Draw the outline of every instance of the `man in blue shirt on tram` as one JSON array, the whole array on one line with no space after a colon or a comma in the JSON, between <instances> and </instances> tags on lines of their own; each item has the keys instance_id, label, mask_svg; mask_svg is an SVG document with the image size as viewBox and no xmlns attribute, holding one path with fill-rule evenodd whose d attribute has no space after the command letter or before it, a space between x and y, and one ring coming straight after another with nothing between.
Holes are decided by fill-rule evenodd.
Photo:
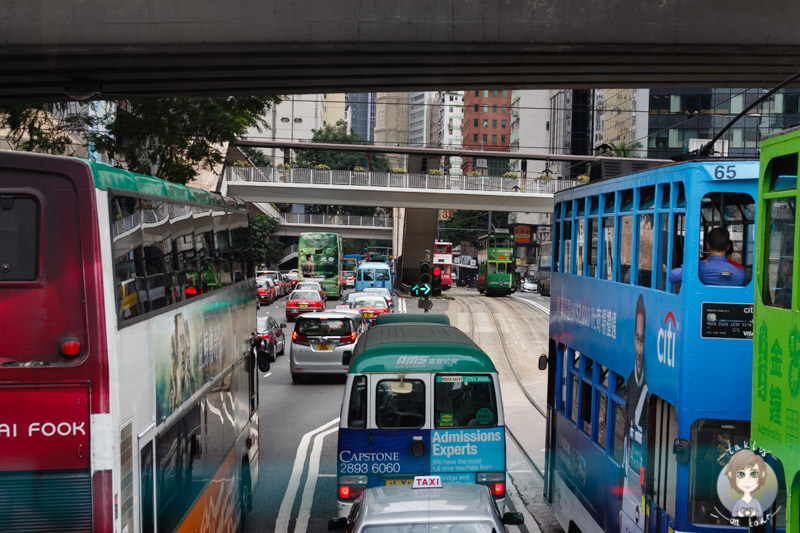
<instances>
[{"instance_id":1,"label":"man in blue shirt on tram","mask_svg":"<svg viewBox=\"0 0 800 533\"><path fill-rule=\"evenodd\" d=\"M728 231L721 227L716 227L710 231L706 237L705 243L709 253L709 257L699 263L698 276L701 282L707 285L730 286L745 286L747 281L744 270L728 261L727 256L731 243ZM669 281L674 284L682 282L683 266L671 270L669 277Z\"/></svg>"}]
</instances>

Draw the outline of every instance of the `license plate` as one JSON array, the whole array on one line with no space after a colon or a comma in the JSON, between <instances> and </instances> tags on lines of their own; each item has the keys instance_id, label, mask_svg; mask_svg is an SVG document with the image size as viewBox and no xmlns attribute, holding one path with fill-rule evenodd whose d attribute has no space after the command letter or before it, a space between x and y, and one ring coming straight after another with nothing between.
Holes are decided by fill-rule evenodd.
<instances>
[{"instance_id":1,"label":"license plate","mask_svg":"<svg viewBox=\"0 0 800 533\"><path fill-rule=\"evenodd\" d=\"M320 343L318 344L317 345L317 350L320 351L330 351L330 344L328 343Z\"/></svg>"},{"instance_id":2,"label":"license plate","mask_svg":"<svg viewBox=\"0 0 800 533\"><path fill-rule=\"evenodd\" d=\"M303 308L308 308L308 304L300 304L300 306L298 307Z\"/></svg>"},{"instance_id":3,"label":"license plate","mask_svg":"<svg viewBox=\"0 0 800 533\"><path fill-rule=\"evenodd\" d=\"M413 484L413 478L406 478L402 479L386 479L384 483L388 486L393 485L404 485L409 484L407 485Z\"/></svg>"},{"instance_id":4,"label":"license plate","mask_svg":"<svg viewBox=\"0 0 800 533\"><path fill-rule=\"evenodd\" d=\"M373 313L371 312L365 312L364 315L365 318L371 318L373 317Z\"/></svg>"}]
</instances>

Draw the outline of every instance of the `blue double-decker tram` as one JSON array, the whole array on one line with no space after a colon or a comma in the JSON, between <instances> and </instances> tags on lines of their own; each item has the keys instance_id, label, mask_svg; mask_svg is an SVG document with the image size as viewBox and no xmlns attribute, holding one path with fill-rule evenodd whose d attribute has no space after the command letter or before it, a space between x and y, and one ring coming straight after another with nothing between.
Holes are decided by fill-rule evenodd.
<instances>
[{"instance_id":1,"label":"blue double-decker tram","mask_svg":"<svg viewBox=\"0 0 800 533\"><path fill-rule=\"evenodd\" d=\"M564 530L629 532L708 531L747 525L740 512L755 513L754 505L744 510L738 498L772 503L762 509L773 523L780 521L779 500L762 497L764 491L741 496L725 470L733 451L749 446L752 353L753 266L758 162L719 160L670 165L561 192L555 197L548 393L547 477L545 491Z\"/></svg>"}]
</instances>

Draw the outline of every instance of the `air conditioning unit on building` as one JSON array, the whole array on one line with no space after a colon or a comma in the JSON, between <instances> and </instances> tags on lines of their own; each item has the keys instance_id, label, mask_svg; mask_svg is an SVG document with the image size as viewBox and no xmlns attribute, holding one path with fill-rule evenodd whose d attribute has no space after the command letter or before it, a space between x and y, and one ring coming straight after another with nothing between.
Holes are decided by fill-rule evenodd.
<instances>
[{"instance_id":1,"label":"air conditioning unit on building","mask_svg":"<svg viewBox=\"0 0 800 533\"><path fill-rule=\"evenodd\" d=\"M709 155L716 157L728 157L728 140L719 139L714 144L713 149ZM692 138L684 143L684 153L691 152L698 150L704 146L710 141L707 139Z\"/></svg>"}]
</instances>

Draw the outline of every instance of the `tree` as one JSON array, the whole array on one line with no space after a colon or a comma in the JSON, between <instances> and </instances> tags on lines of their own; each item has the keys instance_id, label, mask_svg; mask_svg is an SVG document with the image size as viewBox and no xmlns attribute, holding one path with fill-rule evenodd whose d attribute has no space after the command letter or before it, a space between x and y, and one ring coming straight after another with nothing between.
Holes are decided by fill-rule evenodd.
<instances>
[{"instance_id":1,"label":"tree","mask_svg":"<svg viewBox=\"0 0 800 533\"><path fill-rule=\"evenodd\" d=\"M624 141L620 141L619 143L607 143L602 145L598 155L609 157L638 157L637 153L643 146L641 142L634 142L629 144Z\"/></svg>"},{"instance_id":2,"label":"tree","mask_svg":"<svg viewBox=\"0 0 800 533\"><path fill-rule=\"evenodd\" d=\"M249 226L250 232L250 242L251 246L248 259L257 264L271 264L276 262L284 256L285 246L282 242L275 240L271 240L270 236L277 232L279 223L278 219L264 215L259 214L251 217Z\"/></svg>"},{"instance_id":3,"label":"tree","mask_svg":"<svg viewBox=\"0 0 800 533\"><path fill-rule=\"evenodd\" d=\"M266 155L263 151L257 148L249 146L242 146L240 148L248 157L255 167L267 167L271 166L271 161L270 157Z\"/></svg>"},{"instance_id":4,"label":"tree","mask_svg":"<svg viewBox=\"0 0 800 533\"><path fill-rule=\"evenodd\" d=\"M366 153L312 150L300 150L297 155L296 162L297 166L303 168L312 168L316 165L323 164L334 170L352 170L357 166L368 167ZM346 123L340 119L335 125L326 125L321 129L313 131L312 141L322 143L353 144L368 144L361 136L355 133L348 133ZM389 162L383 154L374 154L371 159L370 170L387 173L391 168Z\"/></svg>"},{"instance_id":5,"label":"tree","mask_svg":"<svg viewBox=\"0 0 800 533\"><path fill-rule=\"evenodd\" d=\"M243 97L198 98L155 98L129 101L125 111L121 110L106 118L108 132L89 136L98 149L108 152L112 158L120 158L125 167L132 171L154 175L167 180L185 184L197 175L197 167L201 165L211 168L225 160L219 149L220 144L234 141L244 136L249 128L255 128L259 131L267 125L263 117L271 105L281 102L279 97L247 96Z\"/></svg>"},{"instance_id":6,"label":"tree","mask_svg":"<svg viewBox=\"0 0 800 533\"><path fill-rule=\"evenodd\" d=\"M89 115L78 111L74 104L64 102L41 106L34 106L23 104L8 104L0 105L0 127L8 130L7 141L12 149L61 155L71 153L68 148L82 145L85 138L80 134L85 134L93 120Z\"/></svg>"}]
</instances>

